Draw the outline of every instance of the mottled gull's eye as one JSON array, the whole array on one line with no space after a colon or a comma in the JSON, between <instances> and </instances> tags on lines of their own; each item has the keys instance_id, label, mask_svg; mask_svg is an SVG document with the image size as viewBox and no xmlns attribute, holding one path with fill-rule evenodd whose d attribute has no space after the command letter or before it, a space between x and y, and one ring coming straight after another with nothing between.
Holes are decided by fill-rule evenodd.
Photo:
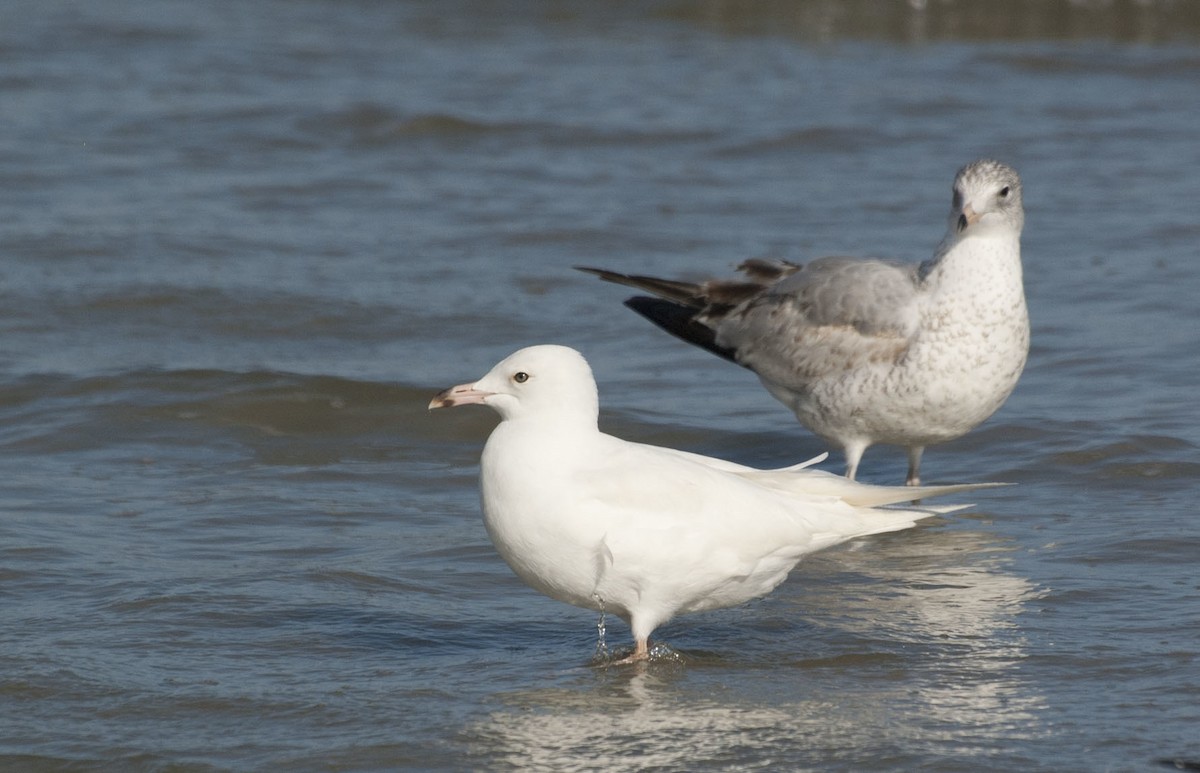
<instances>
[{"instance_id":1,"label":"mottled gull's eye","mask_svg":"<svg viewBox=\"0 0 1200 773\"><path fill-rule=\"evenodd\" d=\"M1004 186L999 192L999 196L1002 198L1007 198L1010 192L1010 186Z\"/></svg>"}]
</instances>

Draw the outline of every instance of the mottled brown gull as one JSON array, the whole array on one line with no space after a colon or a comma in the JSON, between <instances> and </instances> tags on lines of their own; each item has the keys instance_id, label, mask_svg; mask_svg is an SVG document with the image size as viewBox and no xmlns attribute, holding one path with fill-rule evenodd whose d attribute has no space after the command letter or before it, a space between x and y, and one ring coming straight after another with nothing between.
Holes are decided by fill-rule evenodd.
<instances>
[{"instance_id":1,"label":"mottled brown gull","mask_svg":"<svg viewBox=\"0 0 1200 773\"><path fill-rule=\"evenodd\" d=\"M845 257L825 257L803 265L752 259L738 266L745 278L689 283L580 267L606 280L652 293L655 297L631 297L626 304L668 332L755 371L768 391L792 410L804 426L845 453L847 477L854 479L865 449L880 442L908 448L908 485L919 485L923 448L960 437L991 416L1011 394L1023 369L1029 346L1029 324L1023 288L1020 243L1024 217L1020 176L1011 166L983 159L961 169L955 177L948 232L931 259L919 264Z\"/></svg>"},{"instance_id":2,"label":"mottled brown gull","mask_svg":"<svg viewBox=\"0 0 1200 773\"><path fill-rule=\"evenodd\" d=\"M958 508L884 507L894 503L978 488L974 485L912 488L865 485L800 465L780 470L760 470L687 452L621 440L598 430L599 399L590 366L577 351L563 346L542 345L522 349L503 360L479 380L446 389L432 399L430 409L481 402L498 411L502 420L487 440L481 459L481 497L486 528L499 554L526 584L559 601L620 616L631 626L636 647L627 660L646 660L652 631L676 615L732 606L766 594L779 585L804 554L856 537L908 528L921 518Z\"/></svg>"}]
</instances>

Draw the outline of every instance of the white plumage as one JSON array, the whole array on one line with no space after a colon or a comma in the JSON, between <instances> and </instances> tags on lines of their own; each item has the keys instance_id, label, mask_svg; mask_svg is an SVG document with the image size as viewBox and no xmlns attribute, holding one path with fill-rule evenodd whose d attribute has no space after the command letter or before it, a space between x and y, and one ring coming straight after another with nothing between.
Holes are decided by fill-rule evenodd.
<instances>
[{"instance_id":1,"label":"white plumage","mask_svg":"<svg viewBox=\"0 0 1200 773\"><path fill-rule=\"evenodd\" d=\"M480 402L494 408L503 419L488 439L481 460L481 495L486 528L499 553L523 581L552 598L585 608L616 613L630 624L637 645L631 660L647 658L650 632L675 615L732 606L771 592L804 554L859 536L908 528L919 519L950 509L886 508L882 505L979 487L973 486L907 488L863 485L828 473L797 467L765 471L695 454L621 440L598 430L598 394L590 367L580 353L566 347L545 345L522 349L503 360L479 381L446 389L431 400L430 409Z\"/></svg>"},{"instance_id":2,"label":"white plumage","mask_svg":"<svg viewBox=\"0 0 1200 773\"><path fill-rule=\"evenodd\" d=\"M770 393L789 407L805 427L845 452L848 477L854 479L863 451L875 443L896 444L909 449L908 484L917 486L923 447L960 437L992 415L1007 399L1023 370L1029 346L1029 324L1023 288L1019 240L1024 220L1020 179L1014 168L986 159L964 167L955 178L948 232L932 258L918 265L874 259L827 257L802 265L754 260L741 264L745 279L691 283L620 274L600 269L582 269L607 280L647 291L658 297L633 297L625 303L669 332L753 370Z\"/></svg>"}]
</instances>

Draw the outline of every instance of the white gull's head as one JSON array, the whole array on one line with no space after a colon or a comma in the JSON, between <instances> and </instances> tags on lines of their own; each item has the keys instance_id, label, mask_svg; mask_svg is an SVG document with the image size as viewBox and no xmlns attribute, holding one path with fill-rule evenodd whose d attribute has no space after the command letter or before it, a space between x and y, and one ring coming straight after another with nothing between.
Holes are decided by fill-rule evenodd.
<instances>
[{"instance_id":1,"label":"white gull's head","mask_svg":"<svg viewBox=\"0 0 1200 773\"><path fill-rule=\"evenodd\" d=\"M478 381L449 388L436 395L429 405L430 409L476 403L485 404L497 411L504 420L533 417L558 421L567 420L589 422L594 427L598 417L598 392L590 366L579 352L568 347L556 345L536 345L518 350L500 362Z\"/></svg>"}]
</instances>

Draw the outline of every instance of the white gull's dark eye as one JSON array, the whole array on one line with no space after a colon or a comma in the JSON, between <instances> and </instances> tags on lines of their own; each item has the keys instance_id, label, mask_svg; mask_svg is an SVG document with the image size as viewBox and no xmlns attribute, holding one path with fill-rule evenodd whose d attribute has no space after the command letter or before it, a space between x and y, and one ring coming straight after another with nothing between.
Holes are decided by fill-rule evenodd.
<instances>
[{"instance_id":1,"label":"white gull's dark eye","mask_svg":"<svg viewBox=\"0 0 1200 773\"><path fill-rule=\"evenodd\" d=\"M524 372L518 372L513 376L513 380L518 383L522 383L526 382L529 378L528 374Z\"/></svg>"}]
</instances>

